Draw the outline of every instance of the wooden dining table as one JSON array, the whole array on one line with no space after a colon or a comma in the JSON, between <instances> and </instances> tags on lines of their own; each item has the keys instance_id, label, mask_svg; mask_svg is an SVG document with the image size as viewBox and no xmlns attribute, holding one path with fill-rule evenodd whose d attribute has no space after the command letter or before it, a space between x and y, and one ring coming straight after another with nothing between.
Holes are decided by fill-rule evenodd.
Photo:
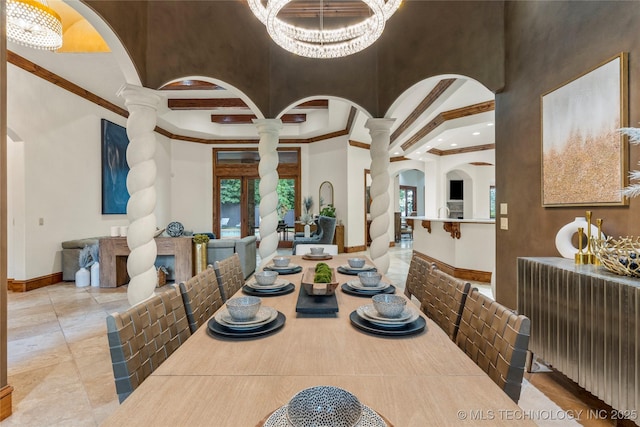
<instances>
[{"instance_id":1,"label":"wooden dining table","mask_svg":"<svg viewBox=\"0 0 640 427\"><path fill-rule=\"evenodd\" d=\"M380 336L355 329L348 316L360 306L371 303L371 299L347 294L337 288L336 295L339 309L338 313L317 315L296 313L296 306L302 274L281 275L296 286L295 291L286 295L262 298L262 304L276 309L286 316L285 326L271 334L251 339L222 338L211 334L206 324L201 327L133 392L102 426L213 426L245 427L260 426L271 413L287 403L298 392L311 386L330 385L346 389L396 427L420 426L535 425L517 405L430 319L426 319L426 330L414 335L394 337ZM340 254L325 262L334 268L346 264L349 254ZM291 256L291 262L306 268L315 266L317 262ZM337 280L342 284L358 277L336 273Z\"/></svg>"}]
</instances>

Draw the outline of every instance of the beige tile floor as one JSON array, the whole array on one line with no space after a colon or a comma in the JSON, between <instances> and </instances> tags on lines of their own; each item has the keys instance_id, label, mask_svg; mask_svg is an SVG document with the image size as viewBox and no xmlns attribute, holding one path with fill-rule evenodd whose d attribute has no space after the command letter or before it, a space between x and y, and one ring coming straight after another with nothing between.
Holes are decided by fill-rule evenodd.
<instances>
[{"instance_id":1,"label":"beige tile floor","mask_svg":"<svg viewBox=\"0 0 640 427\"><path fill-rule=\"evenodd\" d=\"M76 288L73 283L62 283L25 293L8 293L8 359L9 383L14 387L13 400L13 415L0 423L2 427L23 426L97 426L119 406L113 379L106 335L105 316L111 312L127 309L126 286L115 289L93 288ZM390 249L390 267L387 275L394 284L404 284L411 256L411 241L403 241L400 246ZM529 385L525 389L520 405L547 408L557 407L534 387ZM484 291L490 293L490 288L484 285Z\"/></svg>"}]
</instances>

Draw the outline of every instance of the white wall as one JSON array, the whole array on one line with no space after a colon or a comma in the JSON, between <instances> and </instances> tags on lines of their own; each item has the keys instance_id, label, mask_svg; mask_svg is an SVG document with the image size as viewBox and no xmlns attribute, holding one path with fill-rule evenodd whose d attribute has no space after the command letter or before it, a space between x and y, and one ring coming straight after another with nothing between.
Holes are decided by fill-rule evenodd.
<instances>
[{"instance_id":1,"label":"white wall","mask_svg":"<svg viewBox=\"0 0 640 427\"><path fill-rule=\"evenodd\" d=\"M7 72L7 110L8 128L21 138L24 150L24 169L22 178L19 170L13 168L10 180L15 183L22 181L24 186L22 193L24 200L24 229L14 228L13 242L24 241L24 251L19 253L19 247L8 256L16 280L30 279L61 271L61 242L73 239L109 235L111 226L128 224L127 215L101 215L101 119L104 118L125 127L126 119L9 64ZM158 167L158 198L156 215L160 218L168 217L167 209L170 205L171 195L168 182L170 147L166 138L158 135L157 163ZM20 213L20 194L14 191L9 202L12 211ZM18 157L8 159L9 164L16 160L20 164L19 154L14 151L7 154ZM41 217L44 224L39 225Z\"/></svg>"},{"instance_id":2,"label":"white wall","mask_svg":"<svg viewBox=\"0 0 640 427\"><path fill-rule=\"evenodd\" d=\"M7 211L8 215L7 234L8 264L7 277L12 278L22 278L26 277L25 252L25 213L24 142L17 139L14 141L11 137L7 137L7 200L8 204Z\"/></svg>"},{"instance_id":3,"label":"white wall","mask_svg":"<svg viewBox=\"0 0 640 427\"><path fill-rule=\"evenodd\" d=\"M348 146L348 159L347 178L346 187L348 183L348 221L345 221L345 246L353 247L358 246L363 246L366 244L365 227L365 178L364 171L371 168L370 150L352 146Z\"/></svg>"}]
</instances>

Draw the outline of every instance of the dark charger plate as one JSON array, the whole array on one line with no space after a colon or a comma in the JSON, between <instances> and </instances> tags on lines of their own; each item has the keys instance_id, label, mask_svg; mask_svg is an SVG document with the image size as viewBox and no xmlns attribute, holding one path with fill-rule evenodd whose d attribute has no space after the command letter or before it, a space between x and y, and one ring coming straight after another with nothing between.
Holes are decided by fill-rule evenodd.
<instances>
[{"instance_id":1,"label":"dark charger plate","mask_svg":"<svg viewBox=\"0 0 640 427\"><path fill-rule=\"evenodd\" d=\"M265 267L264 270L269 270L278 272L280 276L281 275L296 274L301 272L302 270L302 266L295 266L297 267L289 268L281 268Z\"/></svg>"},{"instance_id":2,"label":"dark charger plate","mask_svg":"<svg viewBox=\"0 0 640 427\"><path fill-rule=\"evenodd\" d=\"M257 290L249 286L245 285L242 288L243 293L249 295L262 297L266 297L284 295L290 293L295 289L295 285L293 283L289 283L289 284L277 290L273 291L263 291Z\"/></svg>"},{"instance_id":3,"label":"dark charger plate","mask_svg":"<svg viewBox=\"0 0 640 427\"><path fill-rule=\"evenodd\" d=\"M351 275L359 275L357 274L361 272L372 271L376 271L378 270L374 267L367 269L353 269L346 267L340 266L338 267L337 268L337 272L344 274Z\"/></svg>"},{"instance_id":4,"label":"dark charger plate","mask_svg":"<svg viewBox=\"0 0 640 427\"><path fill-rule=\"evenodd\" d=\"M403 336L416 334L422 332L426 326L426 320L421 316L416 320L401 327L397 327L387 328L373 324L361 318L357 313L357 311L353 311L349 317L352 324L356 328L376 335L393 336Z\"/></svg>"},{"instance_id":5,"label":"dark charger plate","mask_svg":"<svg viewBox=\"0 0 640 427\"><path fill-rule=\"evenodd\" d=\"M348 294L363 297L370 297L374 295L383 293L387 294L391 294L395 293L396 289L394 285L390 285L390 286L384 289L380 290L372 290L370 291L357 289L350 286L346 283L341 285L342 291Z\"/></svg>"},{"instance_id":6,"label":"dark charger plate","mask_svg":"<svg viewBox=\"0 0 640 427\"><path fill-rule=\"evenodd\" d=\"M269 334L278 330L284 326L286 319L285 315L279 311L276 319L256 329L244 331L240 330L234 330L220 324L212 317L208 322L208 331L214 335L233 338L249 338L261 336Z\"/></svg>"}]
</instances>

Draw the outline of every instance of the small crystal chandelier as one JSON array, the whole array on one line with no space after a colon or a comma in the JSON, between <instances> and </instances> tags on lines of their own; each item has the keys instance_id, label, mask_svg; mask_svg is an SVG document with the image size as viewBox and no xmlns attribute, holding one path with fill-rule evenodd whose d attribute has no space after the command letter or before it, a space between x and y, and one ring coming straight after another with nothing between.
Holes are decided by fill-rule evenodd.
<instances>
[{"instance_id":1,"label":"small crystal chandelier","mask_svg":"<svg viewBox=\"0 0 640 427\"><path fill-rule=\"evenodd\" d=\"M294 0L267 0L267 5L263 6L262 0L247 0L251 10L266 27L271 38L281 47L297 55L312 58L334 58L347 56L359 52L374 43L382 33L386 22L400 6L401 0L360 0L369 7L372 15L360 22L340 29L324 29L323 0L320 0L320 17L318 29L309 29L296 26L282 20L277 17L280 11Z\"/></svg>"},{"instance_id":2,"label":"small crystal chandelier","mask_svg":"<svg viewBox=\"0 0 640 427\"><path fill-rule=\"evenodd\" d=\"M7 0L6 9L6 27L7 37L10 41L36 49L55 50L62 46L62 25L60 16L52 9L48 5L47 0Z\"/></svg>"}]
</instances>

